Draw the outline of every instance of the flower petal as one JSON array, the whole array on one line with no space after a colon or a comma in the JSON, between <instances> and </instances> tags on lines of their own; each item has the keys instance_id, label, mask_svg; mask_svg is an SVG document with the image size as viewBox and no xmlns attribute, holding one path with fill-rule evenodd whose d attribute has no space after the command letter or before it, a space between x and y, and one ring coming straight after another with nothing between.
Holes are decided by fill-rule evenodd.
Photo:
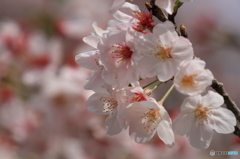
<instances>
[{"instance_id":1,"label":"flower petal","mask_svg":"<svg viewBox=\"0 0 240 159\"><path fill-rule=\"evenodd\" d=\"M97 114L101 114L105 115L110 113L115 109L112 109L116 106L114 102L115 102L113 97L108 94L104 93L94 93L93 95L89 97L89 98L86 102L86 106L88 110L88 111L93 112Z\"/></svg>"},{"instance_id":2,"label":"flower petal","mask_svg":"<svg viewBox=\"0 0 240 159\"><path fill-rule=\"evenodd\" d=\"M188 133L195 122L196 118L195 120L195 116L194 113L187 113L187 114L184 112L182 112L175 120L173 124L173 128L175 132L176 130L176 133L180 135L184 135Z\"/></svg>"},{"instance_id":3,"label":"flower petal","mask_svg":"<svg viewBox=\"0 0 240 159\"><path fill-rule=\"evenodd\" d=\"M112 14L116 12L125 2L125 0L113 0L113 2L109 12Z\"/></svg>"},{"instance_id":4,"label":"flower petal","mask_svg":"<svg viewBox=\"0 0 240 159\"><path fill-rule=\"evenodd\" d=\"M217 93L212 91L208 91L208 95L207 93L202 99L202 105L206 107L217 108L221 106L224 102L224 100L222 96Z\"/></svg>"},{"instance_id":5,"label":"flower petal","mask_svg":"<svg viewBox=\"0 0 240 159\"><path fill-rule=\"evenodd\" d=\"M209 121L209 123L212 129L216 130L216 132L226 134L231 133L235 130L234 126L236 126L236 119L233 113L229 110L225 108L221 108L213 109L209 110L211 111L213 115L209 116L210 123Z\"/></svg>"},{"instance_id":6,"label":"flower petal","mask_svg":"<svg viewBox=\"0 0 240 159\"><path fill-rule=\"evenodd\" d=\"M196 123L195 121L195 123L190 131L186 136L191 145L196 148L200 149L204 149L208 148L211 142L213 133L211 127L210 129L209 125L205 124L199 126L197 121Z\"/></svg>"},{"instance_id":7,"label":"flower petal","mask_svg":"<svg viewBox=\"0 0 240 159\"><path fill-rule=\"evenodd\" d=\"M157 130L158 135L161 140L169 147L173 147L174 143L174 134L172 128L172 123L171 119L168 114L168 113L164 108L163 106L160 106L160 110L162 118L163 119L159 122Z\"/></svg>"},{"instance_id":8,"label":"flower petal","mask_svg":"<svg viewBox=\"0 0 240 159\"><path fill-rule=\"evenodd\" d=\"M167 22L157 24L154 28L153 30L153 34L158 36L158 38L161 42L164 47L164 45L168 45L170 44L178 38L178 36L175 30L175 28L172 22L168 21L165 21Z\"/></svg>"},{"instance_id":9,"label":"flower petal","mask_svg":"<svg viewBox=\"0 0 240 159\"><path fill-rule=\"evenodd\" d=\"M115 109L112 113L111 112L105 122L106 125L108 129L107 131L107 135L111 135L109 136L115 135L120 133L123 128L123 124L122 126L117 115L117 110Z\"/></svg>"},{"instance_id":10,"label":"flower petal","mask_svg":"<svg viewBox=\"0 0 240 159\"><path fill-rule=\"evenodd\" d=\"M101 69L101 68L98 62L99 61L99 57L100 55L99 50L94 50L96 51L93 51L81 53L75 57L75 61L80 65L88 69L93 70L97 70Z\"/></svg>"}]
</instances>

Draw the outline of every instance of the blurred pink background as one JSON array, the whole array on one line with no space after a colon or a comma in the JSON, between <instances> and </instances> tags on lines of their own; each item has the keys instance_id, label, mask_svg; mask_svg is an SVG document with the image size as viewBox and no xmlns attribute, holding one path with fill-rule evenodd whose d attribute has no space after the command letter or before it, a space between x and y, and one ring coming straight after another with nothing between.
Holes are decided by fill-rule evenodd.
<instances>
[{"instance_id":1,"label":"blurred pink background","mask_svg":"<svg viewBox=\"0 0 240 159\"><path fill-rule=\"evenodd\" d=\"M109 19L113 18L108 12L113 0L0 0L0 6L0 137L0 159L161 159L176 158L180 159L191 158L198 159L207 158L230 159L239 158L239 156L210 156L210 150L221 151L237 150L240 154L240 139L232 134L226 135L214 134L213 140L209 148L205 150L198 150L189 145L184 137L176 135L175 147L167 148L157 136L145 144L137 144L128 136L128 132L124 131L115 136L107 136L104 121L106 116L99 115L86 111L85 102L92 92L82 89L91 72L77 65L74 60L75 55L93 49L82 42L82 38L93 32L92 23L97 22L99 26L105 29ZM207 62L206 67L211 70L217 79L222 82L233 100L240 105L240 84L240 20L240 0L196 0L182 5L176 18L177 25L183 23L186 27L196 55ZM173 91L166 101L165 105L173 120L177 115L181 104L185 96L180 95L177 91ZM170 82L158 89L154 96L159 100L170 86ZM133 0L145 11L143 0Z\"/></svg>"}]
</instances>

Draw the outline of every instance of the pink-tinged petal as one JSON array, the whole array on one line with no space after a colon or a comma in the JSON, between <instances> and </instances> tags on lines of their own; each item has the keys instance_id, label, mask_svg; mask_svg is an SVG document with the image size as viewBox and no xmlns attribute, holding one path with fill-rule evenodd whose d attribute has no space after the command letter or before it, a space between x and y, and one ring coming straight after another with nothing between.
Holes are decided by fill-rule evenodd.
<instances>
[{"instance_id":1,"label":"pink-tinged petal","mask_svg":"<svg viewBox=\"0 0 240 159\"><path fill-rule=\"evenodd\" d=\"M236 123L236 118L233 113L229 110L225 108L219 108L215 109L212 109L210 110L212 114L213 115L209 116L209 123L208 123L212 129L216 130L216 132L226 134L231 133L235 130L234 126L236 126L237 122Z\"/></svg>"},{"instance_id":2,"label":"pink-tinged petal","mask_svg":"<svg viewBox=\"0 0 240 159\"><path fill-rule=\"evenodd\" d=\"M98 27L97 23L95 21L92 25L94 29L96 34L101 37L105 36L103 35L109 32L108 30L103 30L102 28Z\"/></svg>"},{"instance_id":3,"label":"pink-tinged petal","mask_svg":"<svg viewBox=\"0 0 240 159\"><path fill-rule=\"evenodd\" d=\"M97 70L101 69L102 66L100 66L99 61L99 50L94 50L96 51L93 51L81 53L75 57L75 61L81 66L91 70Z\"/></svg>"},{"instance_id":4,"label":"pink-tinged petal","mask_svg":"<svg viewBox=\"0 0 240 159\"><path fill-rule=\"evenodd\" d=\"M186 136L188 139L188 140L193 147L200 149L207 149L209 146L211 142L213 133L211 127L210 129L209 125L205 124L201 125L198 125L199 122L195 122L195 123L192 128Z\"/></svg>"},{"instance_id":5,"label":"pink-tinged petal","mask_svg":"<svg viewBox=\"0 0 240 159\"><path fill-rule=\"evenodd\" d=\"M105 123L107 127L107 135L111 135L110 136L118 134L122 131L123 127L123 125L121 125L120 121L118 120L120 120L117 115L117 110L115 109L112 113L111 112L105 122Z\"/></svg>"},{"instance_id":6,"label":"pink-tinged petal","mask_svg":"<svg viewBox=\"0 0 240 159\"><path fill-rule=\"evenodd\" d=\"M160 81L164 82L172 78L176 72L177 70L175 66L174 68L173 61L172 59L168 59L164 61L155 66L155 69L157 73L157 76L159 80Z\"/></svg>"},{"instance_id":7,"label":"pink-tinged petal","mask_svg":"<svg viewBox=\"0 0 240 159\"><path fill-rule=\"evenodd\" d=\"M113 97L108 94L104 93L94 93L93 95L89 97L89 98L86 102L86 106L88 110L88 111L93 112L97 114L102 114L104 115L112 113L117 106L117 102Z\"/></svg>"},{"instance_id":8,"label":"pink-tinged petal","mask_svg":"<svg viewBox=\"0 0 240 159\"><path fill-rule=\"evenodd\" d=\"M199 83L200 84L198 84L200 88L202 89L204 89L208 86L211 85L214 78L214 77L211 71L207 69L206 69L202 71L201 74L198 75L195 79L195 81ZM203 88L200 87L205 87Z\"/></svg>"},{"instance_id":9,"label":"pink-tinged petal","mask_svg":"<svg viewBox=\"0 0 240 159\"><path fill-rule=\"evenodd\" d=\"M114 88L116 88L118 84L117 80L115 80L116 76L116 71L112 70L107 71L107 70L104 69L102 72L102 77L105 82L110 85Z\"/></svg>"},{"instance_id":10,"label":"pink-tinged petal","mask_svg":"<svg viewBox=\"0 0 240 159\"><path fill-rule=\"evenodd\" d=\"M155 4L166 11L168 14L172 14L173 12L174 4L176 0L156 0Z\"/></svg>"},{"instance_id":11,"label":"pink-tinged petal","mask_svg":"<svg viewBox=\"0 0 240 159\"><path fill-rule=\"evenodd\" d=\"M173 123L173 128L175 132L176 130L176 133L182 136L187 134L188 133L195 122L196 121L195 114L193 113L188 113L188 114L184 112L182 112L175 120Z\"/></svg>"},{"instance_id":12,"label":"pink-tinged petal","mask_svg":"<svg viewBox=\"0 0 240 159\"><path fill-rule=\"evenodd\" d=\"M130 122L139 121L142 117L142 115L146 112L150 110L146 107L144 107L139 103L141 102L135 102L137 103L133 103L126 107L122 108L122 110L120 110L119 115L126 119L126 120Z\"/></svg>"},{"instance_id":13,"label":"pink-tinged petal","mask_svg":"<svg viewBox=\"0 0 240 159\"><path fill-rule=\"evenodd\" d=\"M181 112L187 112L185 113L189 112L187 113L193 113L194 110L198 107L199 103L201 103L202 98L200 94L197 94L199 95L189 97L184 100L182 104L180 110L181 108Z\"/></svg>"},{"instance_id":14,"label":"pink-tinged petal","mask_svg":"<svg viewBox=\"0 0 240 159\"><path fill-rule=\"evenodd\" d=\"M158 102L143 101L142 102L138 102L143 106L150 109L159 109L160 106L156 103Z\"/></svg>"},{"instance_id":15,"label":"pink-tinged petal","mask_svg":"<svg viewBox=\"0 0 240 159\"><path fill-rule=\"evenodd\" d=\"M224 100L222 96L217 93L212 91L208 91L208 95L207 93L202 99L202 105L206 107L215 108L217 108L221 106L224 102Z\"/></svg>"},{"instance_id":16,"label":"pink-tinged petal","mask_svg":"<svg viewBox=\"0 0 240 159\"><path fill-rule=\"evenodd\" d=\"M106 90L103 86L107 83L102 79L102 76L101 78L102 70L99 70L95 72L94 73L92 76L93 77L90 77L88 82L85 84L84 89L88 90L92 90L96 92L106 92Z\"/></svg>"},{"instance_id":17,"label":"pink-tinged petal","mask_svg":"<svg viewBox=\"0 0 240 159\"><path fill-rule=\"evenodd\" d=\"M175 28L171 21L165 21L167 22L157 24L153 29L153 35L157 35L159 39L163 46L166 45L170 45L173 41L177 40L178 36L175 30Z\"/></svg>"},{"instance_id":18,"label":"pink-tinged petal","mask_svg":"<svg viewBox=\"0 0 240 159\"><path fill-rule=\"evenodd\" d=\"M171 118L170 118L168 113L163 106L159 106L160 108L161 119L158 125L157 132L160 139L169 147L173 147L174 143L174 134L172 128L172 123Z\"/></svg>"},{"instance_id":19,"label":"pink-tinged petal","mask_svg":"<svg viewBox=\"0 0 240 159\"><path fill-rule=\"evenodd\" d=\"M173 42L173 46L171 54L172 58L174 58L177 62L178 60L178 64L180 64L180 62L184 61L188 61L192 59L193 57L193 53L194 55L192 45L189 40L183 37L178 37L174 43Z\"/></svg>"},{"instance_id":20,"label":"pink-tinged petal","mask_svg":"<svg viewBox=\"0 0 240 159\"><path fill-rule=\"evenodd\" d=\"M154 69L157 64L158 64L159 60L159 59L152 57L145 57L141 59L138 63L137 67L136 67L139 74L141 78L152 77L157 75L155 69Z\"/></svg>"},{"instance_id":21,"label":"pink-tinged petal","mask_svg":"<svg viewBox=\"0 0 240 159\"><path fill-rule=\"evenodd\" d=\"M129 22L135 17L137 16L135 14L134 11L138 11L139 12L140 10L138 6L127 2L125 2L118 10L114 15L113 13L113 17L120 21L125 22Z\"/></svg>"},{"instance_id":22,"label":"pink-tinged petal","mask_svg":"<svg viewBox=\"0 0 240 159\"><path fill-rule=\"evenodd\" d=\"M174 142L174 134L170 123L164 120L163 120L161 121L160 121L158 126L157 131L159 137L167 146L171 148L172 146L173 148Z\"/></svg>"},{"instance_id":23,"label":"pink-tinged petal","mask_svg":"<svg viewBox=\"0 0 240 159\"><path fill-rule=\"evenodd\" d=\"M111 14L115 13L125 2L125 0L113 0L112 7L111 5L110 12Z\"/></svg>"},{"instance_id":24,"label":"pink-tinged petal","mask_svg":"<svg viewBox=\"0 0 240 159\"><path fill-rule=\"evenodd\" d=\"M150 129L152 126L151 124L147 124L145 125L141 123L132 123L130 124L129 133L131 138L134 138L135 142L140 143L144 143L148 141L155 135L156 131L157 130L149 131L148 131L144 128L149 126Z\"/></svg>"},{"instance_id":25,"label":"pink-tinged petal","mask_svg":"<svg viewBox=\"0 0 240 159\"><path fill-rule=\"evenodd\" d=\"M100 40L100 38L98 36L94 35L90 35L88 36L83 38L83 41L87 44L91 46L96 49L97 49L97 46Z\"/></svg>"},{"instance_id":26,"label":"pink-tinged petal","mask_svg":"<svg viewBox=\"0 0 240 159\"><path fill-rule=\"evenodd\" d=\"M206 64L203 60L197 59L193 59L193 60L186 62L185 68L186 70L185 69L186 74L191 74L195 73L199 74L202 73L203 69L204 70Z\"/></svg>"},{"instance_id":27,"label":"pink-tinged petal","mask_svg":"<svg viewBox=\"0 0 240 159\"><path fill-rule=\"evenodd\" d=\"M111 33L111 31L122 30L127 30L129 28L130 24L128 23L123 23L117 20L109 20L108 22L108 26L107 31L108 29Z\"/></svg>"}]
</instances>

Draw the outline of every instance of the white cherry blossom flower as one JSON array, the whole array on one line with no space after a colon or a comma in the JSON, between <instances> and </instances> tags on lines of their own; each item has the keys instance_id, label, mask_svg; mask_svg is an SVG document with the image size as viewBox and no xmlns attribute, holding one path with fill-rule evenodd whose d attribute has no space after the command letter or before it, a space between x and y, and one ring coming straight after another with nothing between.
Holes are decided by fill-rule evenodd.
<instances>
[{"instance_id":1,"label":"white cherry blossom flower","mask_svg":"<svg viewBox=\"0 0 240 159\"><path fill-rule=\"evenodd\" d=\"M98 92L105 92L105 86L107 85L105 81L103 80L102 75L103 69L104 69L102 64L101 64L99 60L100 56L99 50L94 50L96 51L93 51L81 53L75 57L75 61L81 66L94 71L93 75L88 79L88 81L84 87L87 90L92 90Z\"/></svg>"},{"instance_id":2,"label":"white cherry blossom flower","mask_svg":"<svg viewBox=\"0 0 240 159\"><path fill-rule=\"evenodd\" d=\"M174 78L174 83L175 87L180 93L192 96L192 95L196 95L203 92L206 88L207 86L211 85L212 81L214 78L210 70L206 69L204 69L205 65L205 62L199 59L195 59L190 61L189 61L181 63L181 64L178 69L179 69Z\"/></svg>"},{"instance_id":3,"label":"white cherry blossom flower","mask_svg":"<svg viewBox=\"0 0 240 159\"><path fill-rule=\"evenodd\" d=\"M107 134L110 135L115 135L121 132L123 128L127 128L127 124L124 119L119 116L118 113L118 112L120 108L118 106L118 101L117 103L115 92L108 88L107 89L109 90L102 93L98 93L100 92L95 93L91 96L89 98L86 103L86 108L87 106L88 111L93 112L97 114L109 115L106 120L105 123L107 127Z\"/></svg>"},{"instance_id":4,"label":"white cherry blossom flower","mask_svg":"<svg viewBox=\"0 0 240 159\"><path fill-rule=\"evenodd\" d=\"M103 38L101 42L99 43L98 47L100 51L100 61L101 61L104 68L102 76L104 80L114 88L118 88L118 89L122 88L126 86L130 83L138 81L139 77L136 71L136 65L134 61L134 59L136 55L135 49L132 40L133 42L133 37L125 31L117 31L115 32L111 32L107 38Z\"/></svg>"},{"instance_id":5,"label":"white cherry blossom flower","mask_svg":"<svg viewBox=\"0 0 240 159\"><path fill-rule=\"evenodd\" d=\"M124 118L129 122L129 133L132 138L138 143L143 143L148 141L154 136L156 132L161 140L169 147L173 147L174 143L174 135L172 129L172 122L167 112L162 105L158 105L156 101L141 101L139 102L135 102L122 109L121 113Z\"/></svg>"},{"instance_id":6,"label":"white cherry blossom flower","mask_svg":"<svg viewBox=\"0 0 240 159\"><path fill-rule=\"evenodd\" d=\"M137 52L140 59L138 62L138 66L137 68L141 78L152 77L157 75L160 81L164 81L168 80L174 76L177 71L177 68L182 61L187 61L193 59L193 49L191 44L189 40L183 37L179 37L176 32L174 26L171 22L167 21L167 22L157 24L153 29L153 34L145 34L140 36L136 36L135 47L138 48Z\"/></svg>"},{"instance_id":7,"label":"white cherry blossom flower","mask_svg":"<svg viewBox=\"0 0 240 159\"><path fill-rule=\"evenodd\" d=\"M185 99L181 107L181 111L179 115L175 121L174 120L173 129L180 135L186 135L187 138L191 145L195 147L195 148L204 149L208 148L212 139L213 129L218 133L226 134L234 132L234 127L236 124L236 119L233 113L229 110L225 108L220 107L224 102L223 97L213 91L209 91L205 96L198 95L189 97Z\"/></svg>"},{"instance_id":8,"label":"white cherry blossom flower","mask_svg":"<svg viewBox=\"0 0 240 159\"><path fill-rule=\"evenodd\" d=\"M149 13L148 13L141 11L137 5L126 2L127 3L124 3L122 7L121 6L115 14L113 14L114 18L123 23L130 28L131 31L136 31L146 33L148 32L144 31L146 29L152 30L152 29L154 26L151 12Z\"/></svg>"}]
</instances>

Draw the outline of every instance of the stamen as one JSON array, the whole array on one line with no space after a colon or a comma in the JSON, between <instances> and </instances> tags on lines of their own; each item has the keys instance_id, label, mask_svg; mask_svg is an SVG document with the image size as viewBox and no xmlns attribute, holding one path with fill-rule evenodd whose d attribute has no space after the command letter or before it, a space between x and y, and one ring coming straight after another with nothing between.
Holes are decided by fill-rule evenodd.
<instances>
[{"instance_id":1,"label":"stamen","mask_svg":"<svg viewBox=\"0 0 240 159\"><path fill-rule=\"evenodd\" d=\"M130 48L126 45L125 45L118 43L114 45L111 47L117 48L113 50L115 51L112 51L112 58L116 58L120 59L118 61L118 63L122 63L128 60L129 58L130 60L133 53Z\"/></svg>"},{"instance_id":2,"label":"stamen","mask_svg":"<svg viewBox=\"0 0 240 159\"><path fill-rule=\"evenodd\" d=\"M160 60L165 60L169 58L172 58L171 54L172 48L173 47L170 47L167 45L164 46L166 47L158 46L159 50L160 49L155 55L156 57L162 59Z\"/></svg>"},{"instance_id":3,"label":"stamen","mask_svg":"<svg viewBox=\"0 0 240 159\"><path fill-rule=\"evenodd\" d=\"M192 74L190 75L185 75L182 80L181 82L184 87L198 88L197 87L198 82L197 82L193 79L199 75L197 74Z\"/></svg>"}]
</instances>

